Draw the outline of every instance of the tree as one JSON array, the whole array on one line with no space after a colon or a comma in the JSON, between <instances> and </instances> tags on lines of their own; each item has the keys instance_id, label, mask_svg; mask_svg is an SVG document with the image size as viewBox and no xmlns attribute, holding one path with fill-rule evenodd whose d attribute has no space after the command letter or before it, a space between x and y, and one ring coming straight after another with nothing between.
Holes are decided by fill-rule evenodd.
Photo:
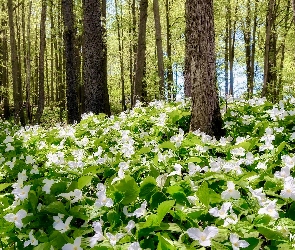
<instances>
[{"instance_id":1,"label":"tree","mask_svg":"<svg viewBox=\"0 0 295 250\"><path fill-rule=\"evenodd\" d=\"M103 81L104 77L104 66L103 64L104 60L103 56L104 54L103 49L104 49L102 28L101 19L101 7L99 1L95 0L83 0L83 21L84 33L83 56L84 63L83 64L83 79L85 90L85 112L92 112L96 114L101 113L110 114L110 110L109 99L108 91L106 83Z\"/></svg>"},{"instance_id":2,"label":"tree","mask_svg":"<svg viewBox=\"0 0 295 250\"><path fill-rule=\"evenodd\" d=\"M295 26L295 0L292 0L292 4L293 14L293 20Z\"/></svg>"},{"instance_id":3,"label":"tree","mask_svg":"<svg viewBox=\"0 0 295 250\"><path fill-rule=\"evenodd\" d=\"M20 123L19 122L23 125L25 125L25 120L23 108L22 86L21 74L18 55L16 41L15 37L15 33L13 17L13 1L11 0L7 0L8 14L9 20L10 36L11 58L12 71L13 83L13 89L14 111L14 118L16 123Z\"/></svg>"},{"instance_id":4,"label":"tree","mask_svg":"<svg viewBox=\"0 0 295 250\"><path fill-rule=\"evenodd\" d=\"M45 93L44 80L45 76L44 69L44 61L46 45L46 37L45 24L46 18L47 4L46 0L42 0L42 7L40 25L40 41L39 62L39 71L39 91L38 106L37 111L35 117L35 123L40 123L40 120L43 113L45 102Z\"/></svg>"},{"instance_id":5,"label":"tree","mask_svg":"<svg viewBox=\"0 0 295 250\"><path fill-rule=\"evenodd\" d=\"M192 109L192 115L190 129L193 131L199 129L207 134L218 138L224 134L224 130L222 128L222 122L216 85L215 68L215 47L214 30L213 7L213 0L186 0L186 55L185 80L185 84L191 85Z\"/></svg>"},{"instance_id":6,"label":"tree","mask_svg":"<svg viewBox=\"0 0 295 250\"><path fill-rule=\"evenodd\" d=\"M143 92L144 94L143 81L144 76L146 61L146 30L147 16L148 4L148 0L141 0L140 5L140 14L139 27L137 48L136 61L136 65L134 83L134 96L133 105L135 105L137 99L138 100L143 101Z\"/></svg>"},{"instance_id":7,"label":"tree","mask_svg":"<svg viewBox=\"0 0 295 250\"><path fill-rule=\"evenodd\" d=\"M80 120L78 105L78 99L77 88L78 84L77 79L77 71L75 53L75 32L74 23L73 0L62 0L62 9L64 24L64 40L65 48L66 70L66 81L67 89L66 93L67 99L67 115L69 123L79 122Z\"/></svg>"}]
</instances>

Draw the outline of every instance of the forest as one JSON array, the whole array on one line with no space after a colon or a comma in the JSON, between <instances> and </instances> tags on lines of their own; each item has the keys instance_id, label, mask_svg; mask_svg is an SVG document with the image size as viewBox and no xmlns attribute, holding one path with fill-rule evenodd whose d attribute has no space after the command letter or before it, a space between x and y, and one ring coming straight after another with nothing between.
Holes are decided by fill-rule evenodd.
<instances>
[{"instance_id":1,"label":"forest","mask_svg":"<svg viewBox=\"0 0 295 250\"><path fill-rule=\"evenodd\" d=\"M295 0L101 0L40 0L0 0L0 103L1 107L0 130L0 249L65 250L101 249L130 250L177 250L209 249L218 250L295 249L295 98L294 94L295 60Z\"/></svg>"}]
</instances>

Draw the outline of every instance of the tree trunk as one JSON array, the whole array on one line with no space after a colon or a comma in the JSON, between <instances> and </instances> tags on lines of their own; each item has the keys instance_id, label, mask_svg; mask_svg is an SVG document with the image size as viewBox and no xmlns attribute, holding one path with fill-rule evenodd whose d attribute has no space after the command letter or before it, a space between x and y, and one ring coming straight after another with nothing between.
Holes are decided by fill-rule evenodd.
<instances>
[{"instance_id":1,"label":"tree trunk","mask_svg":"<svg viewBox=\"0 0 295 250\"><path fill-rule=\"evenodd\" d=\"M163 99L164 97L164 62L163 55L162 36L162 32L161 25L159 8L159 4L158 0L153 0L153 7L155 26L155 34L157 50L158 71L159 83L159 95L160 99Z\"/></svg>"},{"instance_id":2,"label":"tree trunk","mask_svg":"<svg viewBox=\"0 0 295 250\"><path fill-rule=\"evenodd\" d=\"M20 70L19 61L16 43L13 16L13 4L12 0L7 0L8 14L9 20L10 36L11 58L12 71L13 83L13 87L14 111L14 115L15 123L19 123L20 122L24 127L25 123L25 120L24 113L22 105L23 105L22 90L21 74Z\"/></svg>"},{"instance_id":3,"label":"tree trunk","mask_svg":"<svg viewBox=\"0 0 295 250\"><path fill-rule=\"evenodd\" d=\"M225 38L225 55L224 53L225 59L225 94L226 99L229 92L228 90L229 84L229 38L230 40L229 33L229 21L231 17L230 18L230 13L228 10L229 7L227 3L226 10L226 21Z\"/></svg>"},{"instance_id":4,"label":"tree trunk","mask_svg":"<svg viewBox=\"0 0 295 250\"><path fill-rule=\"evenodd\" d=\"M107 89L107 75L108 77L107 70L107 61L107 30L106 25L107 25L106 21L107 9L107 0L102 0L101 10L102 28L103 46L103 78L102 83L103 81L103 86L106 86L105 88ZM106 106L109 106L109 96L108 98L108 102ZM82 91L84 91L84 87L82 87ZM105 108L109 109L111 108L107 107ZM84 95L82 92L82 96ZM108 112L110 112L109 110Z\"/></svg>"},{"instance_id":5,"label":"tree trunk","mask_svg":"<svg viewBox=\"0 0 295 250\"><path fill-rule=\"evenodd\" d=\"M101 16L101 12L100 3L96 0L83 0L83 9L84 17L83 21L84 29L84 41L83 54L84 58L83 69L83 77L85 89L85 112L92 112L96 114L100 113L104 113L110 116L110 110L108 90L107 85L104 81L105 74L103 70L104 66L104 55L103 51L104 47L104 43L102 31Z\"/></svg>"},{"instance_id":6,"label":"tree trunk","mask_svg":"<svg viewBox=\"0 0 295 250\"><path fill-rule=\"evenodd\" d=\"M190 85L192 86L191 97L192 95L192 112L191 125L190 129L193 131L199 129L207 134L218 138L224 134L222 127L222 121L219 104L215 73L215 48L214 27L213 4L213 0L188 0L186 3L186 62L190 64L186 65L185 78L185 82L191 81Z\"/></svg>"},{"instance_id":7,"label":"tree trunk","mask_svg":"<svg viewBox=\"0 0 295 250\"><path fill-rule=\"evenodd\" d=\"M273 93L274 87L276 83L277 78L276 69L276 43L275 24L276 14L275 12L276 0L270 0L268 6L268 11L266 19L266 36L265 43L264 66L264 80L262 92L262 97L267 97L268 99L272 99L273 97Z\"/></svg>"},{"instance_id":8,"label":"tree trunk","mask_svg":"<svg viewBox=\"0 0 295 250\"><path fill-rule=\"evenodd\" d=\"M295 0L292 0L292 4L293 14L293 20L295 26Z\"/></svg>"},{"instance_id":9,"label":"tree trunk","mask_svg":"<svg viewBox=\"0 0 295 250\"><path fill-rule=\"evenodd\" d=\"M39 124L40 122L41 117L43 113L45 101L45 93L44 88L45 90L44 83L45 78L44 69L44 61L46 46L46 39L45 26L46 16L47 4L46 0L42 0L41 20L40 23L40 41L39 62L39 87L38 106L37 111L35 117L35 123Z\"/></svg>"},{"instance_id":10,"label":"tree trunk","mask_svg":"<svg viewBox=\"0 0 295 250\"><path fill-rule=\"evenodd\" d=\"M49 106L53 107L55 99L54 96L54 71L55 73L54 66L54 43L56 38L55 35L53 35L55 31L54 28L54 18L53 7L53 3L50 3L50 24L51 24L50 28L51 32L50 47L50 66L51 70L50 75L50 90L51 88L50 97L50 101L51 105Z\"/></svg>"},{"instance_id":11,"label":"tree trunk","mask_svg":"<svg viewBox=\"0 0 295 250\"><path fill-rule=\"evenodd\" d=\"M143 101L143 86L144 70L146 58L146 28L147 18L148 0L141 0L140 5L140 18L139 23L138 42L136 60L136 66L134 82L134 97L133 104L135 105L136 101L138 100Z\"/></svg>"},{"instance_id":12,"label":"tree trunk","mask_svg":"<svg viewBox=\"0 0 295 250\"><path fill-rule=\"evenodd\" d=\"M135 106L134 105L134 82L136 66L136 58L137 46L135 41L136 35L136 26L137 22L136 15L136 11L135 0L130 0L132 1L131 8L131 12L132 24L131 31L130 58L130 73L131 91L131 97L130 95L131 103L131 107Z\"/></svg>"},{"instance_id":13,"label":"tree trunk","mask_svg":"<svg viewBox=\"0 0 295 250\"><path fill-rule=\"evenodd\" d=\"M173 74L172 61L172 52L171 37L171 33L170 14L170 0L166 0L165 6L166 8L166 32L167 38L166 36L167 44L167 55L168 59L167 72L167 85L168 99L173 100L174 100L175 93L174 88ZM188 86L184 86L186 87L185 92L187 93L186 96L190 96L190 87Z\"/></svg>"},{"instance_id":14,"label":"tree trunk","mask_svg":"<svg viewBox=\"0 0 295 250\"><path fill-rule=\"evenodd\" d=\"M75 52L75 30L74 25L75 19L73 9L73 0L62 0L62 8L64 27L64 41L65 49L66 71L66 83L67 89L66 87L67 105L67 117L68 123L72 124L75 122L79 122L80 120L78 105L78 98L77 89L78 85L77 78L77 72Z\"/></svg>"}]
</instances>

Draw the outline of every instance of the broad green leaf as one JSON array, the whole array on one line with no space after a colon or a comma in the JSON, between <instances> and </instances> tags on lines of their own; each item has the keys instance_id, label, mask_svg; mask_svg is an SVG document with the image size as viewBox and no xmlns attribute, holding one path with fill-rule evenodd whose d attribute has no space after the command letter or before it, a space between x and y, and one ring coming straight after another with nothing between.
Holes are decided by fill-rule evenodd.
<instances>
[{"instance_id":1,"label":"broad green leaf","mask_svg":"<svg viewBox=\"0 0 295 250\"><path fill-rule=\"evenodd\" d=\"M163 202L158 206L157 213L159 221L161 222L165 216L171 209L174 206L175 202L174 200L168 200Z\"/></svg>"},{"instance_id":2,"label":"broad green leaf","mask_svg":"<svg viewBox=\"0 0 295 250\"><path fill-rule=\"evenodd\" d=\"M166 236L166 237L162 235L159 233L157 233L158 238L159 242L157 248L157 250L172 250L177 249L174 246L173 241Z\"/></svg>"},{"instance_id":3,"label":"broad green leaf","mask_svg":"<svg viewBox=\"0 0 295 250\"><path fill-rule=\"evenodd\" d=\"M220 243L215 241L211 241L211 249L214 250L227 250L232 249L228 247L223 244Z\"/></svg>"},{"instance_id":4,"label":"broad green leaf","mask_svg":"<svg viewBox=\"0 0 295 250\"><path fill-rule=\"evenodd\" d=\"M209 206L210 199L210 195L208 186L207 182L204 181L197 191L197 195L200 201L207 207Z\"/></svg>"},{"instance_id":5,"label":"broad green leaf","mask_svg":"<svg viewBox=\"0 0 295 250\"><path fill-rule=\"evenodd\" d=\"M116 189L122 193L123 193L124 197L122 201L123 206L124 205L128 205L137 199L137 198L139 194L140 190L135 180L130 176L124 176L126 177L122 180L116 185L115 186Z\"/></svg>"},{"instance_id":6,"label":"broad green leaf","mask_svg":"<svg viewBox=\"0 0 295 250\"><path fill-rule=\"evenodd\" d=\"M66 212L65 207L63 203L59 201L56 201L45 207L45 210L51 213L58 214L56 213L67 214L67 210Z\"/></svg>"},{"instance_id":7,"label":"broad green leaf","mask_svg":"<svg viewBox=\"0 0 295 250\"><path fill-rule=\"evenodd\" d=\"M278 147L277 147L276 151L275 155L276 154L277 157L282 151L286 145L286 143L284 140L283 143L282 141Z\"/></svg>"},{"instance_id":8,"label":"broad green leaf","mask_svg":"<svg viewBox=\"0 0 295 250\"><path fill-rule=\"evenodd\" d=\"M192 157L188 159L187 158L186 163L191 163L189 162L196 163L201 163L202 161L203 160L198 157Z\"/></svg>"},{"instance_id":9,"label":"broad green leaf","mask_svg":"<svg viewBox=\"0 0 295 250\"><path fill-rule=\"evenodd\" d=\"M3 183L1 184L0 185L0 192L7 188L8 187L12 185L11 183Z\"/></svg>"},{"instance_id":10,"label":"broad green leaf","mask_svg":"<svg viewBox=\"0 0 295 250\"><path fill-rule=\"evenodd\" d=\"M31 190L28 195L28 198L31 206L33 210L36 210L38 202L38 197L36 196L36 192L32 190Z\"/></svg>"},{"instance_id":11,"label":"broad green leaf","mask_svg":"<svg viewBox=\"0 0 295 250\"><path fill-rule=\"evenodd\" d=\"M281 233L280 234L278 230L270 229L272 228L262 227L258 227L258 229L257 229L259 233L260 233L265 237L270 240L278 240L283 239L283 237Z\"/></svg>"},{"instance_id":12,"label":"broad green leaf","mask_svg":"<svg viewBox=\"0 0 295 250\"><path fill-rule=\"evenodd\" d=\"M149 153L151 150L151 148L149 147L142 147L141 149L137 151L137 154L141 154L139 155Z\"/></svg>"},{"instance_id":13,"label":"broad green leaf","mask_svg":"<svg viewBox=\"0 0 295 250\"><path fill-rule=\"evenodd\" d=\"M171 142L169 141L168 141L161 143L159 146L159 148L163 148L168 149L176 150L176 149L175 145Z\"/></svg>"},{"instance_id":14,"label":"broad green leaf","mask_svg":"<svg viewBox=\"0 0 295 250\"><path fill-rule=\"evenodd\" d=\"M149 200L153 194L157 191L156 180L151 176L149 176L145 178L141 184L140 188L140 192L139 194L140 198L146 199Z\"/></svg>"},{"instance_id":15,"label":"broad green leaf","mask_svg":"<svg viewBox=\"0 0 295 250\"><path fill-rule=\"evenodd\" d=\"M78 189L80 189L80 190L84 187L90 185L92 180L93 176L83 176L79 178L78 181Z\"/></svg>"}]
</instances>

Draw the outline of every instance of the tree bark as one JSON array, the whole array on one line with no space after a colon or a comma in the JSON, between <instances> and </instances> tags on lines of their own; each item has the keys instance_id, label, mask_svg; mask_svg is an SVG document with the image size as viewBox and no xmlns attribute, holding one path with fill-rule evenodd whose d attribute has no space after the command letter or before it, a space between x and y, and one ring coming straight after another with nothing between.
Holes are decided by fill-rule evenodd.
<instances>
[{"instance_id":1,"label":"tree bark","mask_svg":"<svg viewBox=\"0 0 295 250\"><path fill-rule=\"evenodd\" d=\"M295 26L295 0L292 0L292 4L293 14L293 20Z\"/></svg>"},{"instance_id":2,"label":"tree bark","mask_svg":"<svg viewBox=\"0 0 295 250\"><path fill-rule=\"evenodd\" d=\"M44 65L44 61L46 46L46 39L45 26L46 16L47 4L46 0L42 0L41 20L40 23L40 42L39 61L39 65L38 69L39 73L39 89L38 106L37 111L35 117L35 123L39 124L40 122L41 117L43 113L45 102L45 90L44 84L45 78Z\"/></svg>"},{"instance_id":3,"label":"tree bark","mask_svg":"<svg viewBox=\"0 0 295 250\"><path fill-rule=\"evenodd\" d=\"M85 89L85 112L92 112L96 114L100 113L104 113L110 116L110 108L108 90L106 83L104 81L105 74L103 70L104 66L104 55L103 51L104 47L104 43L102 31L101 16L101 8L100 3L96 0L83 0L83 13L84 17L83 21L84 31L83 58L84 56L83 71L83 78Z\"/></svg>"},{"instance_id":4,"label":"tree bark","mask_svg":"<svg viewBox=\"0 0 295 250\"><path fill-rule=\"evenodd\" d=\"M14 111L14 115L15 123L19 123L20 122L24 127L25 123L25 120L24 113L22 105L23 105L22 90L21 74L20 70L19 61L16 42L15 38L15 34L13 16L13 2L12 0L8 0L7 2L9 22L10 34L11 59L12 70L13 86Z\"/></svg>"},{"instance_id":5,"label":"tree bark","mask_svg":"<svg viewBox=\"0 0 295 250\"><path fill-rule=\"evenodd\" d=\"M175 96L173 76L172 59L172 47L171 40L172 38L171 33L170 14L170 0L166 0L165 6L166 8L166 28L167 52L168 61L167 70L167 85L168 99L173 100ZM190 87L188 86L184 86L188 88L184 90L187 92L186 96L190 96Z\"/></svg>"},{"instance_id":6,"label":"tree bark","mask_svg":"<svg viewBox=\"0 0 295 250\"><path fill-rule=\"evenodd\" d=\"M191 97L192 95L192 116L190 129L194 131L199 129L207 134L218 138L224 134L222 127L222 122L217 91L215 71L215 47L214 28L213 5L213 0L188 0L186 3L186 62L190 64L186 65L185 78L185 84L189 80L192 87Z\"/></svg>"},{"instance_id":7,"label":"tree bark","mask_svg":"<svg viewBox=\"0 0 295 250\"><path fill-rule=\"evenodd\" d=\"M78 85L77 78L77 72L75 52L75 30L74 25L75 19L73 9L73 0L62 0L62 8L64 27L64 41L65 49L66 71L66 86L67 86L66 90L67 102L67 117L68 123L72 124L80 121L79 111L78 106L78 98L77 89Z\"/></svg>"},{"instance_id":8,"label":"tree bark","mask_svg":"<svg viewBox=\"0 0 295 250\"><path fill-rule=\"evenodd\" d=\"M134 106L137 100L142 101L143 101L143 85L144 71L146 59L146 28L147 18L148 0L141 0L140 5L140 18L139 23L138 42L136 60L136 66L134 82L134 96L133 104Z\"/></svg>"},{"instance_id":9,"label":"tree bark","mask_svg":"<svg viewBox=\"0 0 295 250\"><path fill-rule=\"evenodd\" d=\"M159 83L158 81L159 87L159 98L162 99L164 98L164 62L163 55L162 36L162 32L161 25L159 8L159 4L158 0L153 0L153 7L155 26L155 34L157 51L158 71Z\"/></svg>"},{"instance_id":10,"label":"tree bark","mask_svg":"<svg viewBox=\"0 0 295 250\"><path fill-rule=\"evenodd\" d=\"M136 26L137 22L136 13L136 9L135 0L130 0L132 1L131 6L131 16L132 20L131 31L131 35L130 54L130 73L131 93L131 97L130 95L131 103L131 107L135 106L134 105L134 82L136 66L136 58L137 46L135 40L136 42Z\"/></svg>"}]
</instances>

